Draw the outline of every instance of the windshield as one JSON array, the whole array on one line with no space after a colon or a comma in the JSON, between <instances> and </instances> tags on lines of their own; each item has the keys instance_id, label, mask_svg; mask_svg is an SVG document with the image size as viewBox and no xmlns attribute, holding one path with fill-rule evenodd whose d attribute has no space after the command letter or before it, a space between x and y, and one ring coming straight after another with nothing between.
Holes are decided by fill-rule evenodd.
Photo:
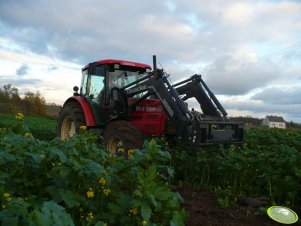
<instances>
[{"instance_id":1,"label":"windshield","mask_svg":"<svg viewBox=\"0 0 301 226\"><path fill-rule=\"evenodd\" d=\"M110 89L114 87L122 88L123 87L145 76L149 74L148 73L144 71L144 72L140 70L133 71L125 70L116 70L113 72L109 72L109 76L108 77Z\"/></svg>"},{"instance_id":2,"label":"windshield","mask_svg":"<svg viewBox=\"0 0 301 226\"><path fill-rule=\"evenodd\" d=\"M101 99L100 92L103 90L104 86L105 72L105 68L103 67L97 67L95 73L91 74L88 74L88 70L84 70L83 73L81 89L81 94L85 96L91 100L97 102L101 101Z\"/></svg>"}]
</instances>

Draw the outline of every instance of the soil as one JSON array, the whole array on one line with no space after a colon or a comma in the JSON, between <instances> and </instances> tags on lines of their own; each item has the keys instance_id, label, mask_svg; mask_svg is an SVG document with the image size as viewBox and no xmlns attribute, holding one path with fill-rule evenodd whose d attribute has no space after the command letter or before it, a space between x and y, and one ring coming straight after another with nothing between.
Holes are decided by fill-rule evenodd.
<instances>
[{"instance_id":1,"label":"soil","mask_svg":"<svg viewBox=\"0 0 301 226\"><path fill-rule=\"evenodd\" d=\"M175 187L174 190L180 193L180 194L184 200L184 207L188 213L188 218L186 224L188 226L283 226L284 224L277 223L268 217L267 214L258 212L258 202L260 205L260 200L252 199L244 199L244 201L251 200L252 202L238 202L239 204L227 208L223 208L219 206L213 193L207 191L188 188ZM293 224L294 226L301 225L300 219L297 223ZM295 210L296 213L301 213Z\"/></svg>"}]
</instances>

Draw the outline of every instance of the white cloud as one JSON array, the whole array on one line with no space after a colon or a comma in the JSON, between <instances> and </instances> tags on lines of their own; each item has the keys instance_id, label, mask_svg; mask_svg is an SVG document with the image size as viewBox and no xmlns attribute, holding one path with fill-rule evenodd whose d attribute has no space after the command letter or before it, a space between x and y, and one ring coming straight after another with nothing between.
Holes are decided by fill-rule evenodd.
<instances>
[{"instance_id":1,"label":"white cloud","mask_svg":"<svg viewBox=\"0 0 301 226\"><path fill-rule=\"evenodd\" d=\"M224 55L219 57L211 64L207 66L205 75L205 79L215 92L218 94L239 95L246 94L254 89L265 86L272 80L277 79L280 75L279 71L279 67L272 62L267 61L263 60L258 60L256 55L254 52L244 51L239 50L230 55Z\"/></svg>"}]
</instances>

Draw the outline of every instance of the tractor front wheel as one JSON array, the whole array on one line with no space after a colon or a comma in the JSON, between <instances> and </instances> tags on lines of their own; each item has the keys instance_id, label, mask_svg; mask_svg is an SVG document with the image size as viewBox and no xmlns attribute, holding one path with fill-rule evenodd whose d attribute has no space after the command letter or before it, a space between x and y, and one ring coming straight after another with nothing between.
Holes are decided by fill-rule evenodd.
<instances>
[{"instance_id":1,"label":"tractor front wheel","mask_svg":"<svg viewBox=\"0 0 301 226\"><path fill-rule=\"evenodd\" d=\"M114 155L122 155L127 156L127 151L133 149L137 148L141 148L143 144L143 137L138 128L131 124L130 122L122 120L118 120L120 121L115 121L108 124L105 129L104 128L103 134L105 145L106 148L108 152Z\"/></svg>"},{"instance_id":2,"label":"tractor front wheel","mask_svg":"<svg viewBox=\"0 0 301 226\"><path fill-rule=\"evenodd\" d=\"M61 138L61 140L66 140L70 139L73 135L79 132L80 128L80 126L85 125L85 119L83 111L79 104L78 104L74 102L70 102L70 103L65 104L60 112L57 123L57 136Z\"/></svg>"}]
</instances>

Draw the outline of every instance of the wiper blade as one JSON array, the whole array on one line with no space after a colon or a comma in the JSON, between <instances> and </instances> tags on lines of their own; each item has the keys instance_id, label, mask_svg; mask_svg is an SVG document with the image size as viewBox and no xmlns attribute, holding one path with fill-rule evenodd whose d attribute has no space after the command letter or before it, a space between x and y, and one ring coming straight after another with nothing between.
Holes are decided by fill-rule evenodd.
<instances>
[{"instance_id":1,"label":"wiper blade","mask_svg":"<svg viewBox=\"0 0 301 226\"><path fill-rule=\"evenodd\" d=\"M127 78L127 73L128 72L124 71L119 75L117 77L113 82L116 82L124 73L125 78Z\"/></svg>"}]
</instances>

